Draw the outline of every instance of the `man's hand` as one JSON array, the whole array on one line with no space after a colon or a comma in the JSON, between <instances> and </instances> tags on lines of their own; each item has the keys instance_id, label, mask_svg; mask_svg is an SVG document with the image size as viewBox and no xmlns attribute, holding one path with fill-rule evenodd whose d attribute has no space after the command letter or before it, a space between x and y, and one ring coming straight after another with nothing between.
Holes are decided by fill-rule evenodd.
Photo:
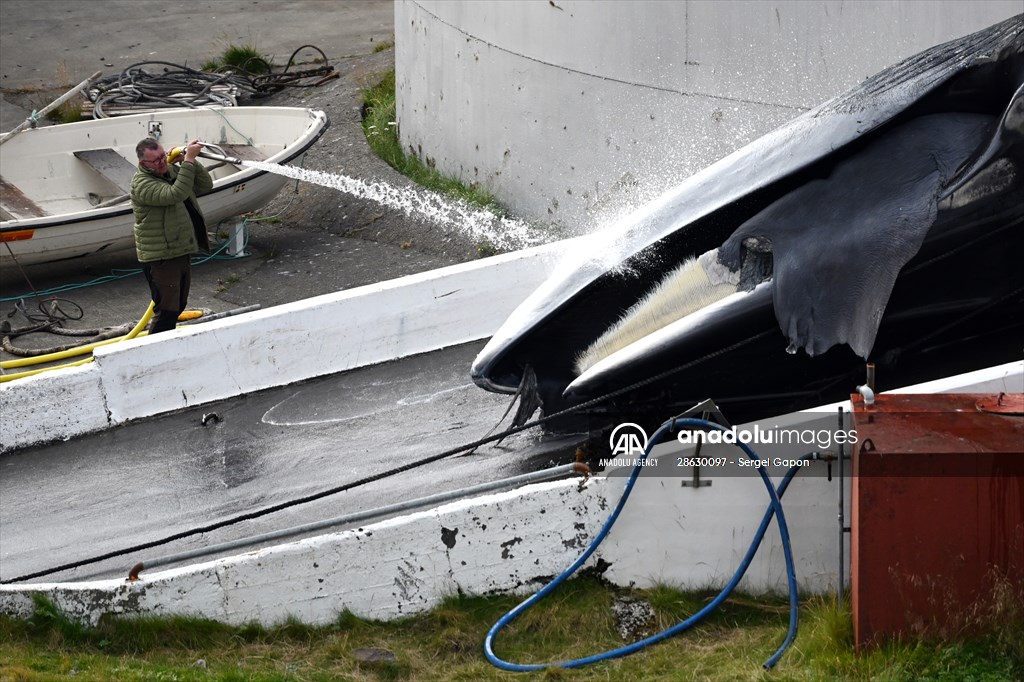
<instances>
[{"instance_id":1,"label":"man's hand","mask_svg":"<svg viewBox=\"0 0 1024 682\"><path fill-rule=\"evenodd\" d=\"M193 161L198 157L199 153L202 149L202 146L198 140L192 140L187 146L185 152L184 162L189 162Z\"/></svg>"}]
</instances>

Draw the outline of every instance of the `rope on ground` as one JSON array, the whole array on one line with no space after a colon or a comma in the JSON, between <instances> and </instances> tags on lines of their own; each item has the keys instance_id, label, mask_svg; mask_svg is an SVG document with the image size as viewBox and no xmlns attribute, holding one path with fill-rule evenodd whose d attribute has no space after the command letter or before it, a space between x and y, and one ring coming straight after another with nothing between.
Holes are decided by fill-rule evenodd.
<instances>
[{"instance_id":1,"label":"rope on ground","mask_svg":"<svg viewBox=\"0 0 1024 682\"><path fill-rule=\"evenodd\" d=\"M82 339L74 343L63 344L44 348L31 349L14 346L9 336L5 336L0 340L0 344L5 352L22 357L35 357L59 353L97 342L125 335L133 328L134 324L126 324L116 327L108 327L101 330L96 329L88 330L65 330L58 328L49 329L50 332L72 336L78 335L85 331L93 334L88 338Z\"/></svg>"},{"instance_id":2,"label":"rope on ground","mask_svg":"<svg viewBox=\"0 0 1024 682\"><path fill-rule=\"evenodd\" d=\"M183 65L161 61L139 62L128 67L120 73L95 80L85 92L92 105L92 115L97 119L169 108L212 106L236 106L239 99L253 99L268 96L287 87L315 87L339 75L320 49L312 45L304 45L293 52L283 70L274 73L274 67L262 58L253 57L240 66L224 66L215 71L202 71ZM303 69L292 69L296 55L308 47L319 53L321 65Z\"/></svg>"},{"instance_id":3,"label":"rope on ground","mask_svg":"<svg viewBox=\"0 0 1024 682\"><path fill-rule=\"evenodd\" d=\"M37 312L32 312L27 308L23 299L17 300L14 308L0 324L0 334L4 334L0 342L0 347L9 354L25 357L35 357L63 352L77 347L127 334L134 324L126 324L115 327L106 326L101 328L81 329L70 329L63 326L66 321L77 321L84 318L84 310L79 304L68 299L53 297L46 298L37 304ZM66 337L92 337L72 343L67 343L45 348L23 348L15 346L10 339L38 332L43 332ZM13 327L9 319L19 312L32 324L26 327ZM8 369L11 363L1 362L0 367Z\"/></svg>"}]
</instances>

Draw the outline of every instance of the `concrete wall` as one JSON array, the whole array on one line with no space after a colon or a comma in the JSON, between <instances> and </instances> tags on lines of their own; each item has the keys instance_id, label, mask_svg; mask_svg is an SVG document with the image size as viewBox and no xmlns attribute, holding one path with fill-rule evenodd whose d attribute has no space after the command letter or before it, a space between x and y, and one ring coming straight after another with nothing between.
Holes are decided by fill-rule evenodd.
<instances>
[{"instance_id":1,"label":"concrete wall","mask_svg":"<svg viewBox=\"0 0 1024 682\"><path fill-rule=\"evenodd\" d=\"M33 613L32 593L46 594L69 616L95 624L104 614L192 615L239 625L255 621L267 624L280 623L290 615L308 623L328 623L345 609L364 617L386 620L430 609L446 596L459 593L477 594L532 590L537 576L556 574L564 568L567 546L578 552L600 524L607 503L599 485L581 491L574 480L533 485L527 493L513 491L460 502L359 528L260 550L229 558L161 572L143 573L139 582L126 582L124 578L71 584L0 585L0 612L24 616Z\"/></svg>"},{"instance_id":2,"label":"concrete wall","mask_svg":"<svg viewBox=\"0 0 1024 682\"><path fill-rule=\"evenodd\" d=\"M537 484L517 490L449 503L431 510L186 567L143 573L136 583L122 579L60 584L0 584L0 612L20 616L33 613L32 595L45 594L73 619L95 623L104 615L189 615L235 624L258 622L272 626L291 616L308 623L328 624L344 609L366 618L390 619L430 609L450 594L533 593L579 558L597 534L622 495L626 472L613 468L600 477ZM602 568L604 577L617 585L646 587L665 584L691 589L724 586L739 565L769 502L765 487L754 472L711 476L712 486L696 489L680 485L689 473L675 468L675 458L685 451L672 441L654 448L653 456L671 471L642 475L611 532L585 566ZM850 554L840 563L837 509L839 478L826 479L823 462L815 462L795 479L782 500L791 535L798 587L803 595L826 593L837 585L840 567L848 574ZM915 387L912 392L1024 392L1024 363L1019 362ZM774 522L739 588L751 592L785 592L787 583L782 545ZM784 426L834 420L836 410L830 408L760 423ZM722 446L707 446L701 456L716 456ZM843 495L849 501L849 477ZM788 454L773 448L772 457ZM780 471L772 470L777 485Z\"/></svg>"},{"instance_id":3,"label":"concrete wall","mask_svg":"<svg viewBox=\"0 0 1024 682\"><path fill-rule=\"evenodd\" d=\"M548 276L573 240L563 242L396 279L185 328L175 333L116 343L96 349L94 362L77 367L46 372L0 385L0 453L50 440L67 439L134 420L251 392L489 337L521 301ZM153 393L152 385L175 387L163 393Z\"/></svg>"},{"instance_id":4,"label":"concrete wall","mask_svg":"<svg viewBox=\"0 0 1024 682\"><path fill-rule=\"evenodd\" d=\"M678 181L900 59L947 40L975 31L1024 11L1024 0L894 2L882 0L730 0L625 1L541 0L395 0L397 115L402 145L442 172L485 187L524 218L556 221L570 228L589 230L640 199L653 197Z\"/></svg>"}]
</instances>

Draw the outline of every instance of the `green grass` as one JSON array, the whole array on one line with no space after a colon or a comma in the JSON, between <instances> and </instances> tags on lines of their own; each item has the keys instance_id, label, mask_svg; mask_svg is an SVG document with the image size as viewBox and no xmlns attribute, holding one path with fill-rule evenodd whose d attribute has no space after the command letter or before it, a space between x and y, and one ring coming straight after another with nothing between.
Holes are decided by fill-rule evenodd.
<instances>
[{"instance_id":1,"label":"green grass","mask_svg":"<svg viewBox=\"0 0 1024 682\"><path fill-rule=\"evenodd\" d=\"M399 172L422 186L446 196L462 200L469 204L500 214L504 211L491 194L476 184L465 185L458 179L446 176L436 170L434 160L428 157L421 160L413 150L403 150L399 138L396 114L395 83L395 73L393 68L374 86L363 92L363 131L373 152Z\"/></svg>"},{"instance_id":2,"label":"green grass","mask_svg":"<svg viewBox=\"0 0 1024 682\"><path fill-rule=\"evenodd\" d=\"M213 72L224 67L233 67L238 70L255 75L268 74L271 70L271 62L269 58L260 53L258 49L251 45L237 45L232 43L227 46L219 56L210 59L202 64L201 71Z\"/></svg>"},{"instance_id":3,"label":"green grass","mask_svg":"<svg viewBox=\"0 0 1024 682\"><path fill-rule=\"evenodd\" d=\"M437 680L442 682L529 679L560 680L939 680L1013 680L1024 675L1024 664L1015 648L1024 637L1019 621L995 624L970 638L950 643L925 642L888 644L858 657L853 652L849 610L828 598L811 598L801 607L801 630L795 643L773 672L762 671L761 664L783 640L789 616L785 599L736 596L692 630L630 656L573 670L553 669L526 677L498 670L486 661L481 647L486 631L520 599L511 596L451 597L429 613L393 622L366 621L345 612L328 626L310 627L291 620L276 627L233 627L195 619L109 619L92 629L71 622L44 600L37 601L35 615L25 621L0 616L0 680L197 680L248 681L309 680ZM621 590L587 577L570 581L499 634L495 651L507 661L541 663L578 657L621 646L610 606L621 594L645 599L655 608L655 627L667 628L701 608L714 595L710 592L682 592L666 587L647 590ZM392 662L360 662L357 651L382 648L395 654Z\"/></svg>"},{"instance_id":4,"label":"green grass","mask_svg":"<svg viewBox=\"0 0 1024 682\"><path fill-rule=\"evenodd\" d=\"M393 68L375 85L363 91L363 130L368 143L374 153L397 171L421 186L448 198L491 213L500 218L511 217L506 207L502 206L493 195L477 183L464 184L460 179L445 175L436 169L436 161L415 148L403 149L400 140L396 113L395 72ZM495 255L500 250L487 239L474 244L476 257L483 258ZM547 231L552 240L568 236L559 225L534 223L534 227Z\"/></svg>"}]
</instances>

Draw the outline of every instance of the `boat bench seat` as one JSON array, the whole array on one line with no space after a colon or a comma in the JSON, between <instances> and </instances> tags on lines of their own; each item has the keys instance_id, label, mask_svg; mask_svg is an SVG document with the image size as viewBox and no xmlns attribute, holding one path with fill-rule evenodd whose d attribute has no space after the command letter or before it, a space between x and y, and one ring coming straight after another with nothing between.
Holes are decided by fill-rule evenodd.
<instances>
[{"instance_id":1,"label":"boat bench seat","mask_svg":"<svg viewBox=\"0 0 1024 682\"><path fill-rule=\"evenodd\" d=\"M0 177L0 216L3 220L22 219L37 217L43 217L48 214L31 199L25 195L22 191L12 184Z\"/></svg>"},{"instance_id":2,"label":"boat bench seat","mask_svg":"<svg viewBox=\"0 0 1024 682\"><path fill-rule=\"evenodd\" d=\"M74 152L74 156L84 162L126 194L130 193L131 181L137 170L136 166L112 149L108 148Z\"/></svg>"}]
</instances>

